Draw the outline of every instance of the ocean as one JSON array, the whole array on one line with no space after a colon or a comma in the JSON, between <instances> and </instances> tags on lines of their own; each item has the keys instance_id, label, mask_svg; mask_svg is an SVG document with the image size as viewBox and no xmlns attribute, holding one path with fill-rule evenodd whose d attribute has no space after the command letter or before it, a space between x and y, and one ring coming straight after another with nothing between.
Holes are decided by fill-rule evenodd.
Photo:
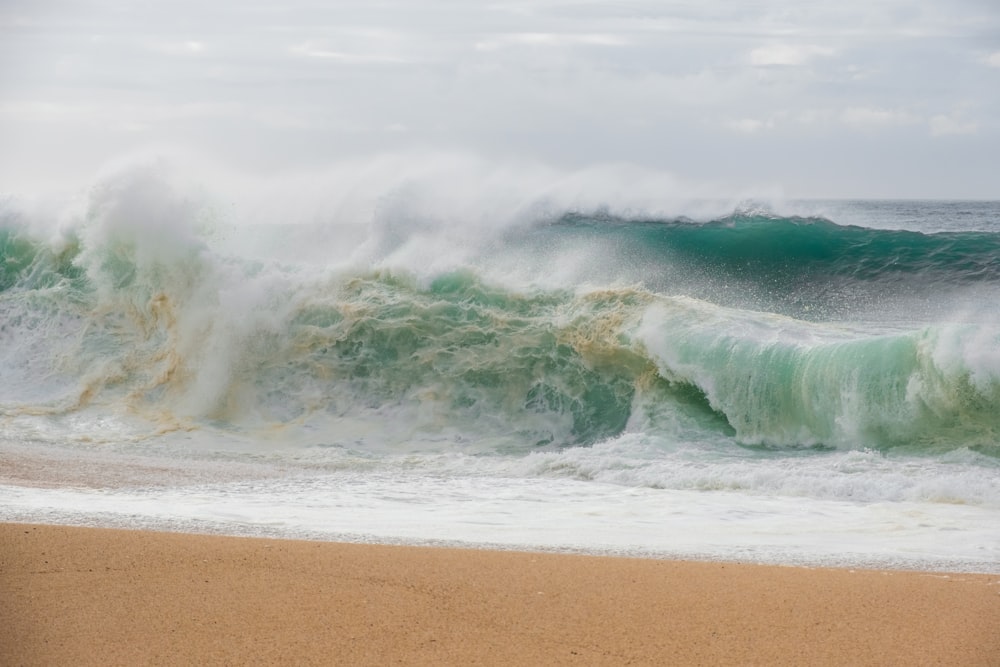
<instances>
[{"instance_id":1,"label":"ocean","mask_svg":"<svg viewBox=\"0 0 1000 667\"><path fill-rule=\"evenodd\" d=\"M389 193L361 218L285 215L278 202L244 218L210 196L180 194L155 173L139 170L95 185L71 215L10 197L0 200L0 520L354 541L450 545L795 564L1000 572L1000 201L862 201L706 202L675 214L605 207L573 208L537 202L500 218L465 206L438 214L413 192Z\"/></svg>"}]
</instances>

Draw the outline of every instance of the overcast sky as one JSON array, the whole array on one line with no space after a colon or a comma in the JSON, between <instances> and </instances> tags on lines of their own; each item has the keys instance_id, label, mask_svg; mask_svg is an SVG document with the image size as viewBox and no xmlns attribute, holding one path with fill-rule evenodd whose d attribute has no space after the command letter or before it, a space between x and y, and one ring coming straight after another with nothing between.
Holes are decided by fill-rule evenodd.
<instances>
[{"instance_id":1,"label":"overcast sky","mask_svg":"<svg viewBox=\"0 0 1000 667\"><path fill-rule=\"evenodd\" d=\"M560 170L578 170L612 162L675 175L681 181L712 184L721 191L777 190L790 197L850 197L1000 198L1000 3L995 0L777 0L495 1L459 0L275 1L0 0L0 191L14 191L62 180L85 179L110 158L151 147L183 147L261 173L316 166L378 154L469 154L488 161L527 161Z\"/></svg>"}]
</instances>

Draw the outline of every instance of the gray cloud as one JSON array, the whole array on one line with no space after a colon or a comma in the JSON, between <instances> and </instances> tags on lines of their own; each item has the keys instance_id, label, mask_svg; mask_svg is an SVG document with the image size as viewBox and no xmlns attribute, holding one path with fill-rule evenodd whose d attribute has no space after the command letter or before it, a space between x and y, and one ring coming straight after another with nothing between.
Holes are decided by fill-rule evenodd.
<instances>
[{"instance_id":1,"label":"gray cloud","mask_svg":"<svg viewBox=\"0 0 1000 667\"><path fill-rule=\"evenodd\" d=\"M526 2L249 2L243 3L9 0L0 11L0 191L39 186L57 179L80 180L113 156L151 146L190 147L255 170L306 167L364 155L420 150L461 151L496 160L527 160L571 170L618 162L716 184L723 190L776 189L803 196L877 196L1000 197L995 177L1000 137L1000 12L991 1L967 0L951 3L901 1L821 3L770 0L750 5L713 1L613 3L553 0Z\"/></svg>"}]
</instances>

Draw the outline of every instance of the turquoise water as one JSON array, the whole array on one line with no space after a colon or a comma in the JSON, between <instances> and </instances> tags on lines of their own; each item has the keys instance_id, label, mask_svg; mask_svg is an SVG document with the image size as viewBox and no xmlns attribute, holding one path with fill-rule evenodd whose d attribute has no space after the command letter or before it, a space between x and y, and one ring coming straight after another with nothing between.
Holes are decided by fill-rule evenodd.
<instances>
[{"instance_id":1,"label":"turquoise water","mask_svg":"<svg viewBox=\"0 0 1000 667\"><path fill-rule=\"evenodd\" d=\"M993 570L1000 554L1000 330L1000 204L979 202L794 202L775 210L755 205L704 219L556 209L490 225L441 222L392 207L358 223L333 220L305 225L232 219L145 174L95 187L79 215L55 221L8 200L0 215L0 446L11 467L0 489L4 518L354 539L449 542L794 562L874 563Z\"/></svg>"}]
</instances>

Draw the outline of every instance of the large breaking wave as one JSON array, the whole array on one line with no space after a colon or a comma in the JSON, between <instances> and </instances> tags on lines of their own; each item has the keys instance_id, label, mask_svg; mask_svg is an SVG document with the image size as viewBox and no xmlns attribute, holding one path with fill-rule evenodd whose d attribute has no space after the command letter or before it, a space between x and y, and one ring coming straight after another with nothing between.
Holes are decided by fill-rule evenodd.
<instances>
[{"instance_id":1,"label":"large breaking wave","mask_svg":"<svg viewBox=\"0 0 1000 667\"><path fill-rule=\"evenodd\" d=\"M667 440L689 436L691 428L720 443L771 447L908 448L918 452L970 448L1000 453L1000 329L978 308L994 296L1000 280L1000 234L983 231L937 233L844 226L823 218L787 217L748 209L704 220L550 211L495 227L438 226L393 204L362 229L272 224L221 226L208 210L149 176L111 181L93 191L83 214L60 225L41 223L9 204L0 220L0 413L11 432L27 417L72 415L95 407L137 420L140 440L168 430L207 428L253 433L292 423L307 441L364 450L384 447L465 448L478 453L526 451L592 444L641 428Z\"/></svg>"}]
</instances>

